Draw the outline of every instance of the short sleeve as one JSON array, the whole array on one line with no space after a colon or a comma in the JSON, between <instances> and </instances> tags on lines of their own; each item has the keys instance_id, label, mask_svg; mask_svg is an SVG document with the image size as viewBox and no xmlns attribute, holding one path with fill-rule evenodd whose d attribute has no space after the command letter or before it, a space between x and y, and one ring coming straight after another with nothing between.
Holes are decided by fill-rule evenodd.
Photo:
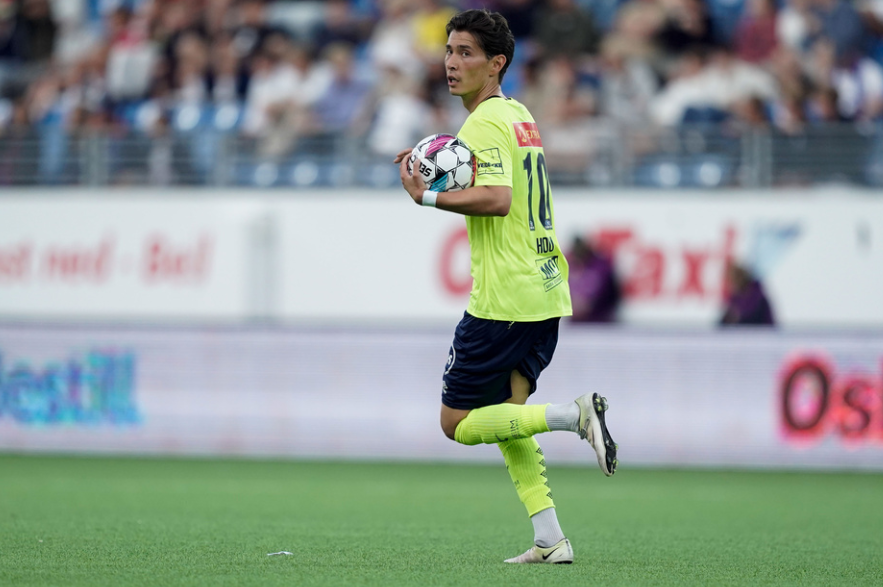
<instances>
[{"instance_id":1,"label":"short sleeve","mask_svg":"<svg viewBox=\"0 0 883 587\"><path fill-rule=\"evenodd\" d=\"M509 131L505 123L496 119L491 110L489 117L483 113L475 112L469 116L457 136L465 142L476 158L476 170L474 186L512 186L513 178L513 172L511 168L512 156L512 148Z\"/></svg>"}]
</instances>

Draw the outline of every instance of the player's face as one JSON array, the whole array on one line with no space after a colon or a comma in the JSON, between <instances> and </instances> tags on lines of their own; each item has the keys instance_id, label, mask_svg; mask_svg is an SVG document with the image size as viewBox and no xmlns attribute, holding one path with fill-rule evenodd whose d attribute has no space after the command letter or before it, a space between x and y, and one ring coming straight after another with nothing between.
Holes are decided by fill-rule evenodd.
<instances>
[{"instance_id":1,"label":"player's face","mask_svg":"<svg viewBox=\"0 0 883 587\"><path fill-rule=\"evenodd\" d=\"M446 48L445 66L449 90L452 95L461 96L475 93L494 81L494 75L492 62L480 48L472 34L468 32L452 31L449 36Z\"/></svg>"}]
</instances>

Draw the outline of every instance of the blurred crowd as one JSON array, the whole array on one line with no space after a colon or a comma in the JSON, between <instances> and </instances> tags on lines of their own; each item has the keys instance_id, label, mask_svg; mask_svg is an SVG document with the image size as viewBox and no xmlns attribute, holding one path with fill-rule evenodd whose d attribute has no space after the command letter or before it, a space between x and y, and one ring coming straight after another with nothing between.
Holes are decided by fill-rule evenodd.
<instances>
[{"instance_id":1,"label":"blurred crowd","mask_svg":"<svg viewBox=\"0 0 883 587\"><path fill-rule=\"evenodd\" d=\"M285 157L308 137L361 137L377 156L387 156L433 132L456 131L467 112L448 95L443 67L446 21L459 9L485 6L506 15L518 41L515 59L504 81L504 92L523 101L542 125L545 147L560 165L584 165L588 154L616 129L641 129L689 124L714 124L797 133L808 126L847 121L875 121L883 115L883 0L503 0L446 2L441 0L299 0L0 0L0 133L8 136L50 126L72 136L82 133L138 133L157 138L210 120L215 129L254 139L262 157Z\"/></svg>"}]
</instances>

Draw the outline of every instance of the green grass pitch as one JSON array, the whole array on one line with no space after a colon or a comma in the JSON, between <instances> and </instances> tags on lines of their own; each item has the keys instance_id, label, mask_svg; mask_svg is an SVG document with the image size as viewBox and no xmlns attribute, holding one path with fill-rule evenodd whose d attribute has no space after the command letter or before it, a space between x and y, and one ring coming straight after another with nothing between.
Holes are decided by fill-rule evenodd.
<instances>
[{"instance_id":1,"label":"green grass pitch","mask_svg":"<svg viewBox=\"0 0 883 587\"><path fill-rule=\"evenodd\" d=\"M106 586L153 585L260 586L339 585L418 586L695 585L883 585L883 474L676 471L621 468L614 478L607 479L594 467L550 467L549 474L563 528L573 543L577 559L573 565L504 565L501 559L519 554L531 544L531 527L503 466L442 464L98 458L0 455L0 586ZM291 551L293 555L266 556L277 551Z\"/></svg>"}]
</instances>

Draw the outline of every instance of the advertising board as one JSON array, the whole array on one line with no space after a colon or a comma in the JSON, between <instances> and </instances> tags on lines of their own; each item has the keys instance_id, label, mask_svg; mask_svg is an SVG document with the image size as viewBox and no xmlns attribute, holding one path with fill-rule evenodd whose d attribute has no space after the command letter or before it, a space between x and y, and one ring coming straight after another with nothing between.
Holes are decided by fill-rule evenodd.
<instances>
[{"instance_id":1,"label":"advertising board","mask_svg":"<svg viewBox=\"0 0 883 587\"><path fill-rule=\"evenodd\" d=\"M728 193L680 194L627 192L590 196L573 191L557 190L555 199L558 242L566 255L575 236L586 238L611 253L626 294L619 318L628 324L708 327L715 324L722 310L724 265L732 259L750 267L763 281L780 325L803 327L883 327L883 231L883 202L851 193ZM466 305L471 284L469 272L469 244L463 219L456 215L410 205L406 197L337 197L333 213L330 201L310 198L280 206L281 314L285 319L347 321L371 318L400 321L433 321L459 316ZM324 217L327 222L304 222Z\"/></svg>"},{"instance_id":2,"label":"advertising board","mask_svg":"<svg viewBox=\"0 0 883 587\"><path fill-rule=\"evenodd\" d=\"M252 301L250 282L250 230L261 213L260 207L246 199L209 199L140 193L98 197L77 191L60 194L35 193L30 197L0 198L0 316L43 319L82 318L143 320L148 319L239 319L248 314Z\"/></svg>"},{"instance_id":3,"label":"advertising board","mask_svg":"<svg viewBox=\"0 0 883 587\"><path fill-rule=\"evenodd\" d=\"M34 195L0 198L0 318L201 322L265 320L299 324L430 326L444 324L462 315L471 285L468 238L462 216L414 206L403 192L170 191L161 196L138 191ZM763 281L779 325L802 328L883 328L883 201L860 192L825 189L803 192L614 192L602 194L560 189L555 192L558 246L566 256L575 236L587 238L611 253L626 294L619 319L630 325L708 328L715 325L722 308L723 268L730 259L748 265Z\"/></svg>"},{"instance_id":4,"label":"advertising board","mask_svg":"<svg viewBox=\"0 0 883 587\"><path fill-rule=\"evenodd\" d=\"M442 374L451 337L449 329L157 328L14 326L0 326L0 451L322 458L497 461L501 456L495 446L465 447L443 437L438 421ZM768 330L727 332L668 332L564 326L554 361L540 379L534 402L564 403L587 391L597 391L609 399L608 425L619 447L620 466L690 466L808 468L883 470L883 336L859 333L787 334ZM561 432L542 435L539 439L550 461L595 466L594 453L577 435Z\"/></svg>"}]
</instances>

